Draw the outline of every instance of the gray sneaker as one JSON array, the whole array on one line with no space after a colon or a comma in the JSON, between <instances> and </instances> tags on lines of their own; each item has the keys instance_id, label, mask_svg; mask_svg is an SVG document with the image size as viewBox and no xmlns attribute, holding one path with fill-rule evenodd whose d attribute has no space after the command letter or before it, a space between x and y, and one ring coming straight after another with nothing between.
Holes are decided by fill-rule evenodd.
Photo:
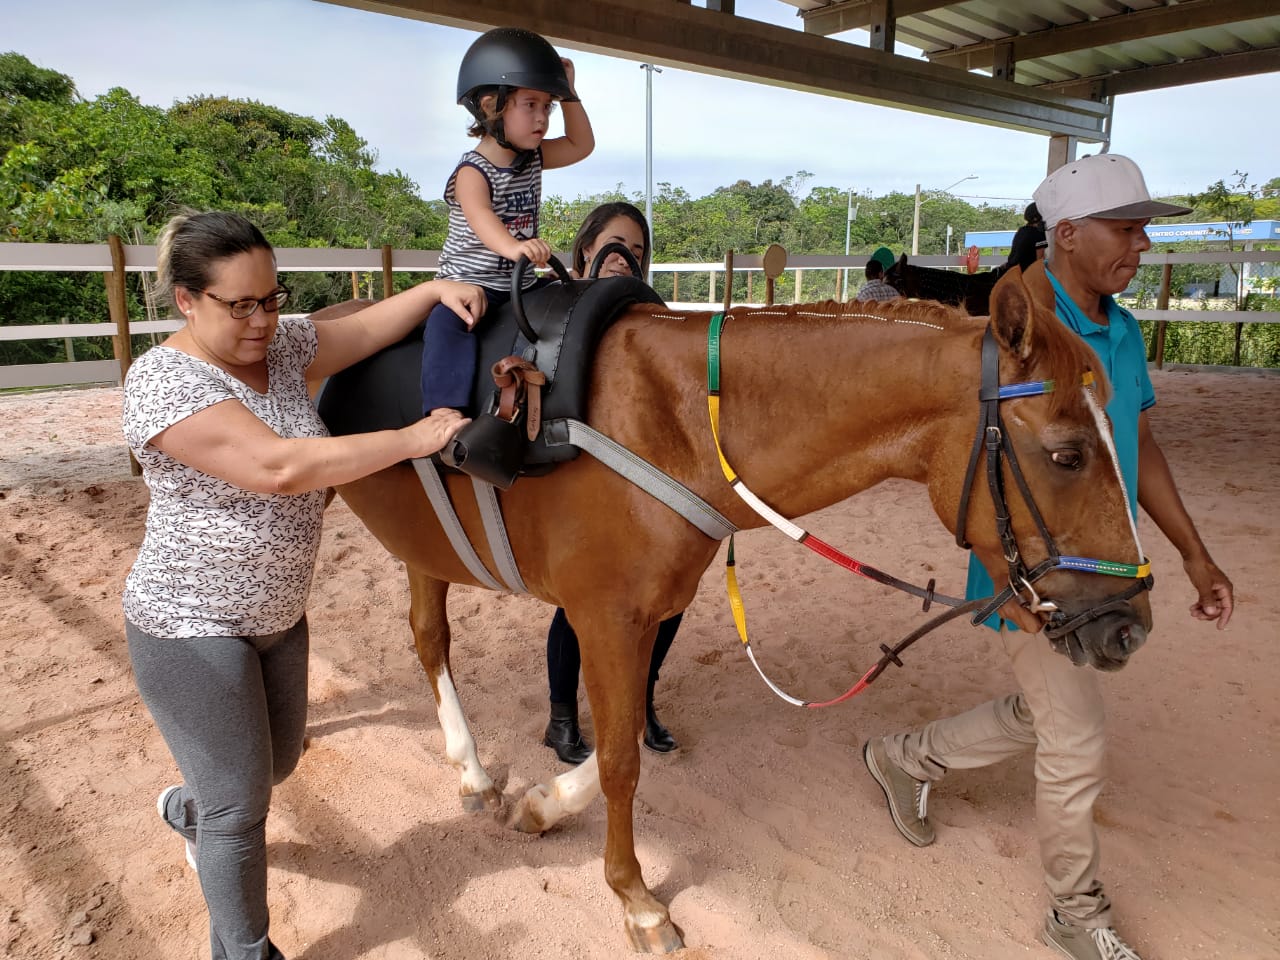
<instances>
[{"instance_id":1,"label":"gray sneaker","mask_svg":"<svg viewBox=\"0 0 1280 960\"><path fill-rule=\"evenodd\" d=\"M927 819L927 802L930 782L916 780L889 759L883 738L869 740L864 746L863 753L864 761L871 775L883 789L893 821L903 836L913 844L923 847L935 842L935 831Z\"/></svg>"},{"instance_id":2,"label":"gray sneaker","mask_svg":"<svg viewBox=\"0 0 1280 960\"><path fill-rule=\"evenodd\" d=\"M1141 960L1140 956L1120 938L1112 927L1087 928L1063 922L1052 908L1048 913L1041 937L1043 942L1071 960Z\"/></svg>"}]
</instances>

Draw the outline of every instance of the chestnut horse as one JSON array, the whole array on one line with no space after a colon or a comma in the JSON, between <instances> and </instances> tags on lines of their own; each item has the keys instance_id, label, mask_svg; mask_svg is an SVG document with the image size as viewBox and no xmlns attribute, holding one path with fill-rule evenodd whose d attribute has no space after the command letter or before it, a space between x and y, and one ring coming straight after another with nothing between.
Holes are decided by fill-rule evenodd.
<instances>
[{"instance_id":1,"label":"chestnut horse","mask_svg":"<svg viewBox=\"0 0 1280 960\"><path fill-rule=\"evenodd\" d=\"M725 457L755 494L788 518L819 510L894 476L924 483L939 518L954 532L977 420L981 343L989 322L938 304L919 302L825 304L731 311L721 341L720 432ZM639 775L644 683L658 623L687 608L720 544L585 453L543 477L521 479L500 498L511 546L530 593L566 610L580 640L582 667L596 734L597 752L579 767L527 791L509 815L512 827L537 833L583 808L602 790L607 800L606 880L622 901L629 942L640 952L668 952L683 945L666 907L647 888L633 847L633 799ZM1055 392L1003 402L1004 426L1045 526L1063 552L1135 565L1143 563L1100 405L1081 384L1096 358L1052 313L1052 293L1043 274L1023 279L1016 271L995 290L989 324L997 344L1000 383L1056 380ZM708 313L673 312L648 303L629 308L600 339L589 400L589 423L686 485L741 529L764 524L725 481L710 428L707 403ZM480 763L452 678L446 596L451 583L476 584L450 545L410 465L402 464L340 487L338 492L381 543L408 567L415 648L432 684L449 760L461 770L461 797L467 810L501 809L503 798ZM1071 618L1088 608L1106 609L1106 615L1074 628L1074 638L1095 665L1116 668L1141 643L1151 622L1148 597L1116 600L1116 581L1101 574L1054 569L1038 580L1035 590ZM1009 577L982 466L967 511L967 538L998 584ZM446 482L462 522L492 571L482 523L467 477L449 476ZM1009 496L1016 541L1029 567L1045 559L1047 546L1021 497ZM1001 611L1025 629L1038 630L1041 614L1010 600Z\"/></svg>"}]
</instances>

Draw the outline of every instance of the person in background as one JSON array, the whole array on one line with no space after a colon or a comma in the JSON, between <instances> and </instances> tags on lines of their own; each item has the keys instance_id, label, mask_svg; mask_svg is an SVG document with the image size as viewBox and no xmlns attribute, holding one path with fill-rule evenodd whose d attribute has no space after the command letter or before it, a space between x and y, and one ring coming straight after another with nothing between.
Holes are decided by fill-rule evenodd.
<instances>
[{"instance_id":1,"label":"person in background","mask_svg":"<svg viewBox=\"0 0 1280 960\"><path fill-rule=\"evenodd\" d=\"M272 247L253 224L234 214L211 212L171 219L156 243L160 291L169 294L187 323L164 342L138 357L124 383L123 431L151 494L143 542L125 583L123 602L128 652L139 690L184 779L157 799L158 815L185 840L187 862L197 871L208 911L213 960L279 960L284 956L268 937L266 822L272 787L293 772L302 751L307 708L308 629L305 611L319 543L326 488L438 450L468 421L447 410L402 429L330 438L309 397L306 376L326 377L407 336L440 302L463 316L477 317L484 304L480 288L439 280L422 284L349 316L319 324L278 315L290 292L279 280Z\"/></svg>"},{"instance_id":2,"label":"person in background","mask_svg":"<svg viewBox=\"0 0 1280 960\"><path fill-rule=\"evenodd\" d=\"M582 736L578 720L578 689L581 660L577 637L563 609L559 607L554 616L547 636L547 661L550 702L550 718L544 736L544 744L552 748L561 761L575 765L585 761L592 749ZM644 214L631 203L613 202L598 206L584 219L573 244L571 259L573 273L582 278L588 274L598 251L611 242L620 243L631 251L640 267L641 276L647 275L651 254L650 230ZM667 754L677 749L678 743L657 717L654 707L654 692L660 669L673 642L682 618L682 613L660 622L650 662L646 692L646 720L643 743L650 751ZM601 263L599 277L632 276L631 267L619 253L611 253Z\"/></svg>"},{"instance_id":3,"label":"person in background","mask_svg":"<svg viewBox=\"0 0 1280 960\"><path fill-rule=\"evenodd\" d=\"M587 157L595 147L592 126L574 88L574 66L539 35L523 29L503 27L488 31L475 41L464 56L458 75L458 100L475 118L468 134L480 140L476 148L464 154L446 184L445 197L449 211L448 233L440 258L437 276L483 286L489 308L507 302L515 264L523 255L534 265L545 266L551 254L549 245L538 237L542 171L571 165ZM479 345L472 331L478 317L460 316L443 303L432 311L425 325L421 381L423 413L441 409L464 410L470 405ZM545 140L552 110L558 101L564 113L565 136ZM523 287L528 290L540 283L530 270Z\"/></svg>"},{"instance_id":4,"label":"person in background","mask_svg":"<svg viewBox=\"0 0 1280 960\"><path fill-rule=\"evenodd\" d=\"M1043 252L1047 246L1045 223L1034 200L1024 210L1024 224L1015 233L1007 261L1001 268L1002 272L1013 266L1017 266L1024 271L1039 259L1043 259Z\"/></svg>"},{"instance_id":5,"label":"person in background","mask_svg":"<svg viewBox=\"0 0 1280 960\"><path fill-rule=\"evenodd\" d=\"M867 262L864 270L866 281L859 289L856 300L861 301L888 301L900 298L899 291L885 280L885 268L879 260L873 258Z\"/></svg>"},{"instance_id":6,"label":"person in background","mask_svg":"<svg viewBox=\"0 0 1280 960\"><path fill-rule=\"evenodd\" d=\"M1045 943L1073 960L1141 960L1113 929L1110 901L1099 878L1100 848L1094 821L1094 803L1104 783L1105 722L1100 674L1054 651L1044 636L1019 631L994 613L986 625L999 630L1019 691L953 717L937 720L916 731L868 740L863 749L864 764L884 792L894 826L917 847L934 843L935 831L926 814L930 788L951 770L983 767L1035 748L1036 824L1050 906L1040 933ZM1076 161L1051 173L1034 192L1050 240L1045 272L1055 294L1057 317L1094 349L1112 390L1106 409L1112 428L1118 465L1134 519L1139 504L1178 550L1196 596L1190 615L1226 628L1234 607L1232 583L1211 558L1179 496L1170 468L1152 431L1146 411L1156 403L1137 320L1113 299L1135 276L1142 253L1151 246L1144 229L1152 216L1185 215L1190 209L1152 200L1137 164L1125 157L1106 153ZM974 555L970 555L968 599L992 596L994 583Z\"/></svg>"}]
</instances>

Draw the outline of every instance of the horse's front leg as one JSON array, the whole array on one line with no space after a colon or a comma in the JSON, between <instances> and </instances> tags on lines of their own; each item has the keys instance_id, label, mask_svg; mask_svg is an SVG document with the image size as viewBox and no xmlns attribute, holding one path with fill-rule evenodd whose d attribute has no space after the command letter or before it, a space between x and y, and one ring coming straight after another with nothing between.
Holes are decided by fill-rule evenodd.
<instances>
[{"instance_id":1,"label":"horse's front leg","mask_svg":"<svg viewBox=\"0 0 1280 960\"><path fill-rule=\"evenodd\" d=\"M682 936L671 920L667 907L651 893L644 881L634 845L633 804L640 771L639 738L644 718L643 692L657 628L656 622L644 632L634 623L632 610L610 609L597 600L588 607L566 608L579 636L583 673L594 721L599 782L607 802L607 835L604 859L606 880L623 903L626 934L634 950L645 953L667 953L683 947Z\"/></svg>"},{"instance_id":2,"label":"horse's front leg","mask_svg":"<svg viewBox=\"0 0 1280 960\"><path fill-rule=\"evenodd\" d=\"M448 583L427 576L410 568L409 573L411 600L410 620L418 657L431 682L440 724L445 737L445 749L448 760L461 771L460 792L463 808L470 812L499 809L503 797L481 764L451 675L449 658L450 634L446 613Z\"/></svg>"},{"instance_id":3,"label":"horse's front leg","mask_svg":"<svg viewBox=\"0 0 1280 960\"><path fill-rule=\"evenodd\" d=\"M626 933L634 950L644 953L667 953L684 947L681 934L670 918L668 908L652 894L645 883L634 847L634 797L640 770L639 738L644 720L643 692L657 628L656 622L638 644L635 629L625 630L622 618L614 616L604 623L598 620L588 626L587 640L581 641L583 669L596 732L600 783L607 802L607 836L604 860L606 880L623 903Z\"/></svg>"}]
</instances>

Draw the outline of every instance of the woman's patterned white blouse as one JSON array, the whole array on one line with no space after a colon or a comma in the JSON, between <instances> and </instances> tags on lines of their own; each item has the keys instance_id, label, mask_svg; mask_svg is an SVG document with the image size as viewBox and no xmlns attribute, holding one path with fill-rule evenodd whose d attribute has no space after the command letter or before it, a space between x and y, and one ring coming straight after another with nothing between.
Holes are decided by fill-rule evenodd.
<instances>
[{"instance_id":1,"label":"woman's patterned white blouse","mask_svg":"<svg viewBox=\"0 0 1280 960\"><path fill-rule=\"evenodd\" d=\"M290 495L266 495L247 491L171 458L147 443L164 429L208 407L227 400L237 400L284 438L326 436L327 432L307 393L304 371L317 354L316 328L307 319L281 317L267 354L269 390L263 395L221 369L176 349L159 346L147 351L132 365L125 382L123 412L124 435L141 466L151 495L144 540L124 588L125 617L144 632L163 638L265 635L289 628L303 615L309 591L321 532L324 491Z\"/></svg>"}]
</instances>

